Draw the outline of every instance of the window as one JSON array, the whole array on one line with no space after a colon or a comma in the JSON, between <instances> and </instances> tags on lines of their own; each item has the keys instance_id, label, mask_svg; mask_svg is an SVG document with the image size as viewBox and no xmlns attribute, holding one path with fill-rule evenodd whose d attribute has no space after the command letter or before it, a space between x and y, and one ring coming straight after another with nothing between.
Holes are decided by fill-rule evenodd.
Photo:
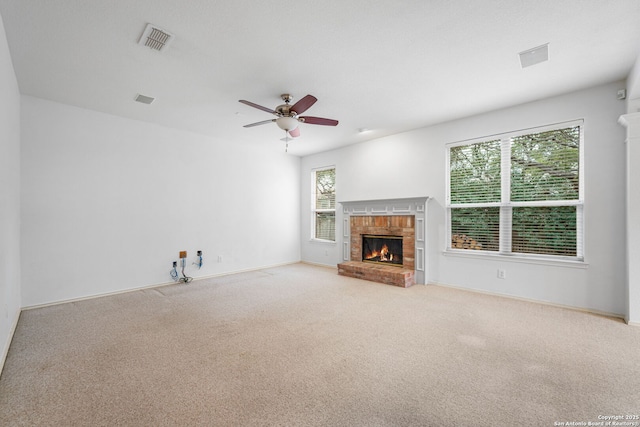
<instances>
[{"instance_id":1,"label":"window","mask_svg":"<svg viewBox=\"0 0 640 427\"><path fill-rule=\"evenodd\" d=\"M312 235L315 239L331 241L335 241L335 167L329 168L317 169L312 172L313 189L312 190L312 212L313 218L312 222L313 230Z\"/></svg>"},{"instance_id":2,"label":"window","mask_svg":"<svg viewBox=\"0 0 640 427\"><path fill-rule=\"evenodd\" d=\"M510 133L475 141L457 143L448 145L447 203L449 243L446 249L466 251L484 251L507 255L559 257L583 261L582 234L583 198L582 179L582 155L583 125L580 121Z\"/></svg>"}]
</instances>

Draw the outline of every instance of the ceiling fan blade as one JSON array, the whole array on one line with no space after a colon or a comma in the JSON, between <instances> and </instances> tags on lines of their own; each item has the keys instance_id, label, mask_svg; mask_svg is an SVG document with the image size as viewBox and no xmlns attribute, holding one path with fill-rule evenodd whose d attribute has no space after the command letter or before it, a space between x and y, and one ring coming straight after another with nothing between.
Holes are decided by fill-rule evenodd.
<instances>
[{"instance_id":1,"label":"ceiling fan blade","mask_svg":"<svg viewBox=\"0 0 640 427\"><path fill-rule=\"evenodd\" d=\"M333 126L337 126L339 122L336 120L318 117L308 116L300 117L300 119L302 119L304 123L311 124L320 125Z\"/></svg>"},{"instance_id":2,"label":"ceiling fan blade","mask_svg":"<svg viewBox=\"0 0 640 427\"><path fill-rule=\"evenodd\" d=\"M312 106L317 100L318 99L313 96L308 94L293 105L290 110L294 111L298 114L301 114Z\"/></svg>"},{"instance_id":3,"label":"ceiling fan blade","mask_svg":"<svg viewBox=\"0 0 640 427\"><path fill-rule=\"evenodd\" d=\"M276 119L269 119L271 120L266 120L249 124L242 126L245 127L245 128L257 126L273 122L275 122Z\"/></svg>"},{"instance_id":4,"label":"ceiling fan blade","mask_svg":"<svg viewBox=\"0 0 640 427\"><path fill-rule=\"evenodd\" d=\"M244 104L261 110L269 113L277 115L277 113L275 110L265 107L259 105L249 101L243 100L239 100L239 102Z\"/></svg>"},{"instance_id":5,"label":"ceiling fan blade","mask_svg":"<svg viewBox=\"0 0 640 427\"><path fill-rule=\"evenodd\" d=\"M301 128L297 127L296 128L290 131L289 130L289 135L294 138L296 138L300 136L300 129Z\"/></svg>"}]
</instances>

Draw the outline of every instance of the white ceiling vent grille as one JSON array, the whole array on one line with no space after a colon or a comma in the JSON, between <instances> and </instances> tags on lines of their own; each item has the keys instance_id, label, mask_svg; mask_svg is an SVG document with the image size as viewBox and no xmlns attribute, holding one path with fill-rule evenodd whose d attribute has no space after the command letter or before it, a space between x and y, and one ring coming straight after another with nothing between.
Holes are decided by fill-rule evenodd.
<instances>
[{"instance_id":1,"label":"white ceiling vent grille","mask_svg":"<svg viewBox=\"0 0 640 427\"><path fill-rule=\"evenodd\" d=\"M137 94L135 100L137 102L143 103L146 104L151 104L155 99L155 98L139 94Z\"/></svg>"},{"instance_id":2,"label":"white ceiling vent grille","mask_svg":"<svg viewBox=\"0 0 640 427\"><path fill-rule=\"evenodd\" d=\"M519 53L520 60L522 69L542 62L548 61L549 57L548 43L543 45L535 47Z\"/></svg>"},{"instance_id":3,"label":"white ceiling vent grille","mask_svg":"<svg viewBox=\"0 0 640 427\"><path fill-rule=\"evenodd\" d=\"M167 32L163 30L158 27L148 23L145 29L139 40L139 44L150 48L155 50L162 51L167 48L167 47L174 38L174 35Z\"/></svg>"}]
</instances>

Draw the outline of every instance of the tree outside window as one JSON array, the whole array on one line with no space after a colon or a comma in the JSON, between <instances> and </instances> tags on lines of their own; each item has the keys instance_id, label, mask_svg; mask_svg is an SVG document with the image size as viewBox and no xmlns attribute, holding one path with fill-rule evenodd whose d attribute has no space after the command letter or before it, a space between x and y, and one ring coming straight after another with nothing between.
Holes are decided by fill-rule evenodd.
<instances>
[{"instance_id":1,"label":"tree outside window","mask_svg":"<svg viewBox=\"0 0 640 427\"><path fill-rule=\"evenodd\" d=\"M312 199L313 201L312 211L313 217L313 238L321 240L335 241L335 167L327 168L313 170L313 182L314 182Z\"/></svg>"},{"instance_id":2,"label":"tree outside window","mask_svg":"<svg viewBox=\"0 0 640 427\"><path fill-rule=\"evenodd\" d=\"M582 122L501 135L490 140L450 145L448 152L448 201L447 205L450 236L450 249L485 251L513 254L568 257L574 259L582 259L582 213L581 158Z\"/></svg>"}]
</instances>

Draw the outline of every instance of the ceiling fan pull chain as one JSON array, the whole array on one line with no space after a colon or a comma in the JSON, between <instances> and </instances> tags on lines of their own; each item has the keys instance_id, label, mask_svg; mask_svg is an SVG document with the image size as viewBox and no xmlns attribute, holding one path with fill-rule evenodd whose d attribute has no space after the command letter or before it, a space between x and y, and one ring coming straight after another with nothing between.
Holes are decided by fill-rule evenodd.
<instances>
[{"instance_id":1,"label":"ceiling fan pull chain","mask_svg":"<svg viewBox=\"0 0 640 427\"><path fill-rule=\"evenodd\" d=\"M289 139L288 131L286 129L285 132L285 153L288 153L288 149Z\"/></svg>"}]
</instances>

